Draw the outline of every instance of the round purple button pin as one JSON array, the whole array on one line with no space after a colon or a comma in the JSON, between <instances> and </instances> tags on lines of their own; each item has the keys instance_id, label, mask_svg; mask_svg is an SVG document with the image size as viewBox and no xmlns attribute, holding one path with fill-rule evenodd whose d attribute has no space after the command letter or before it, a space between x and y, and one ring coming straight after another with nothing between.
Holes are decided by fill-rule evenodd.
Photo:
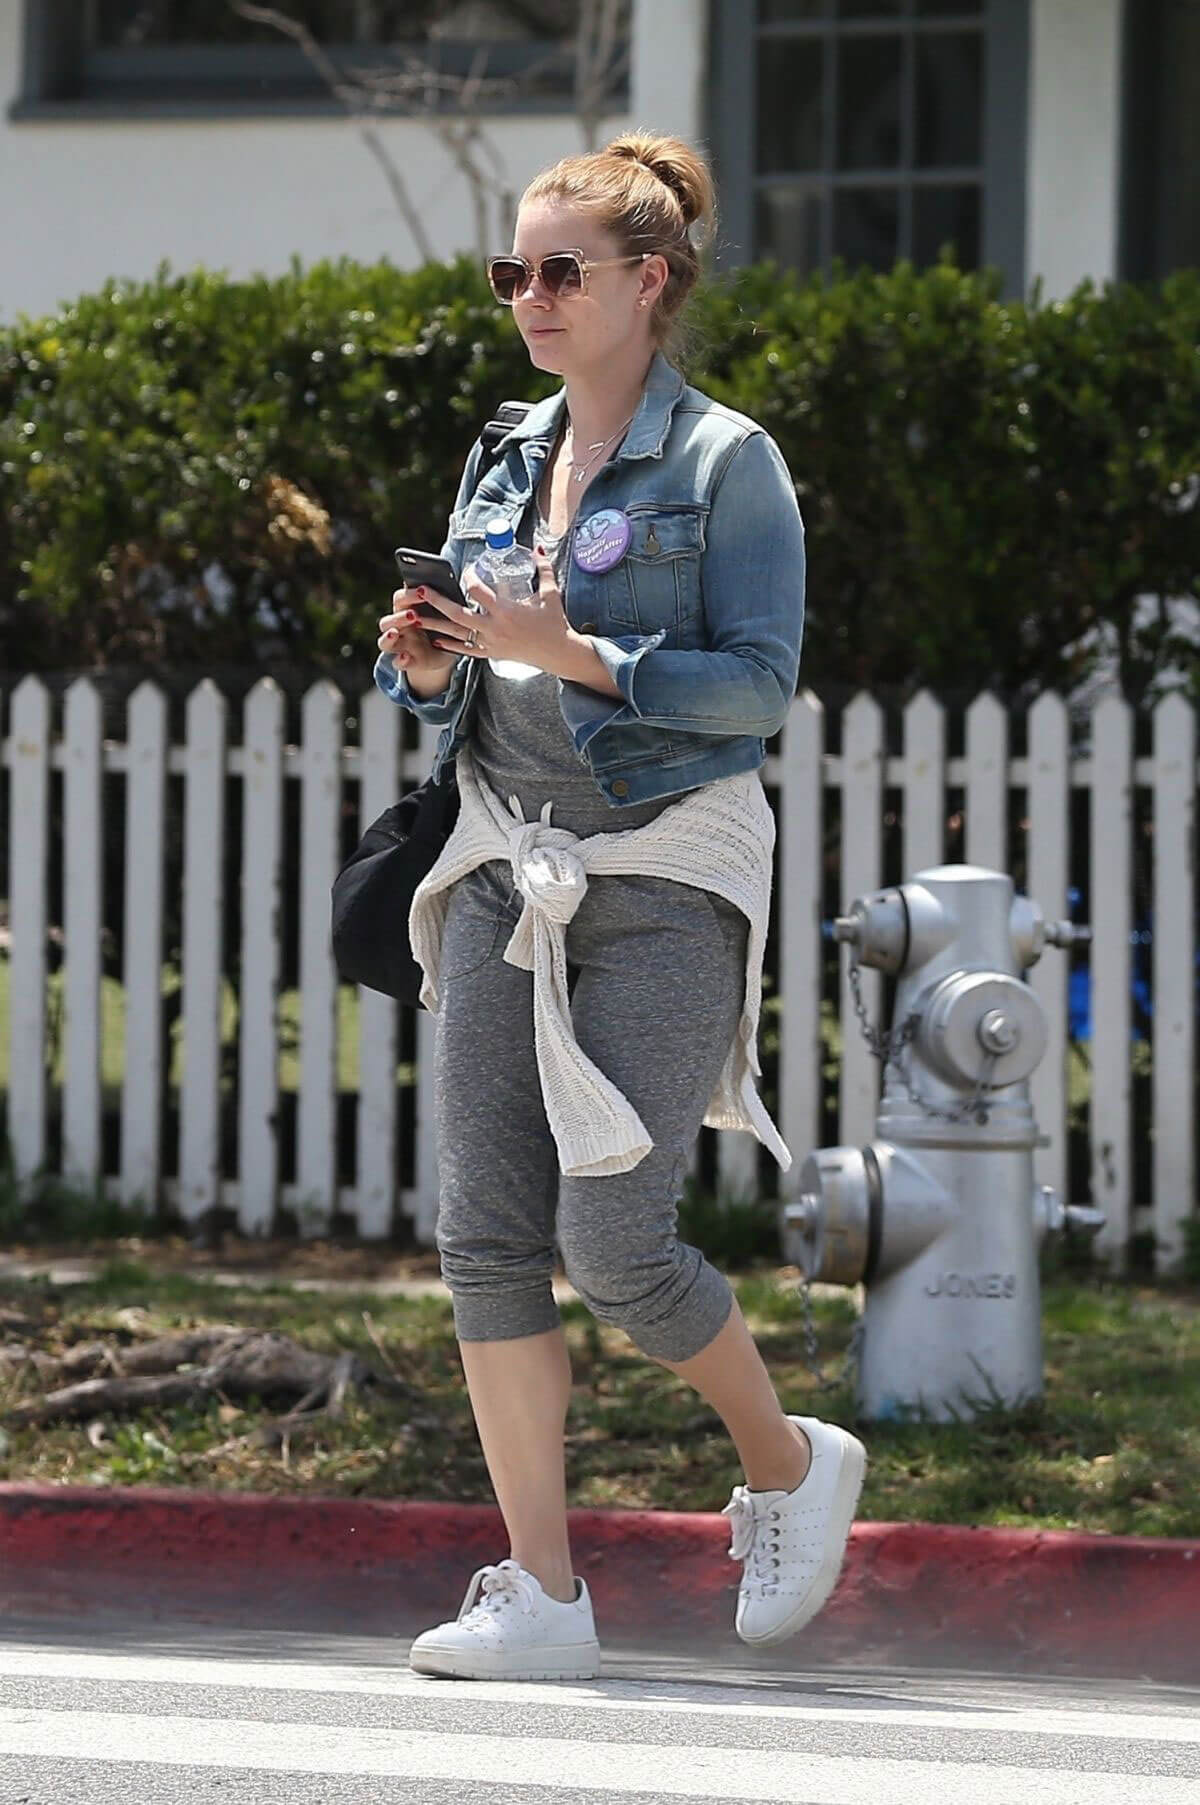
<instances>
[{"instance_id":1,"label":"round purple button pin","mask_svg":"<svg viewBox=\"0 0 1200 1805\"><path fill-rule=\"evenodd\" d=\"M596 574L610 570L624 557L632 536L632 523L622 509L601 509L577 526L573 555L577 565L587 573Z\"/></svg>"}]
</instances>

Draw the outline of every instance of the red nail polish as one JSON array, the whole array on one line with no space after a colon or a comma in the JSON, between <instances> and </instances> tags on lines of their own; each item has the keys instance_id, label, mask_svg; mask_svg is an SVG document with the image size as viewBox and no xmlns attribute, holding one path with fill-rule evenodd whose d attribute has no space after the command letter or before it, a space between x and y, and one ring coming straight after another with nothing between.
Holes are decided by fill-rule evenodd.
<instances>
[{"instance_id":1,"label":"red nail polish","mask_svg":"<svg viewBox=\"0 0 1200 1805\"><path fill-rule=\"evenodd\" d=\"M416 590L416 594L421 597L424 598L426 594L426 590L425 586L418 586Z\"/></svg>"}]
</instances>

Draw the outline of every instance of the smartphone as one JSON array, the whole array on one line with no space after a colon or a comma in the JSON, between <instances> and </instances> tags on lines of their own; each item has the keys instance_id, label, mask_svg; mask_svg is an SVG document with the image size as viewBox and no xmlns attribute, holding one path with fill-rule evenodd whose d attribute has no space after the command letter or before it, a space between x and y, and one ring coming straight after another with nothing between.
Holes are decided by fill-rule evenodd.
<instances>
[{"instance_id":1,"label":"smartphone","mask_svg":"<svg viewBox=\"0 0 1200 1805\"><path fill-rule=\"evenodd\" d=\"M452 567L446 559L434 553L414 548L400 547L395 549L394 556L405 586L411 589L421 585L431 588L462 606L473 610L473 606L463 594Z\"/></svg>"}]
</instances>

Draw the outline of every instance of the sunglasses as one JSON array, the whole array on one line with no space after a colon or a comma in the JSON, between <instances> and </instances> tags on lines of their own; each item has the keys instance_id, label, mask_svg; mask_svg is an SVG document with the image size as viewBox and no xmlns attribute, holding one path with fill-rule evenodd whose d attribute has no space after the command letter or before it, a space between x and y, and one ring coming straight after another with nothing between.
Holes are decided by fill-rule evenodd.
<instances>
[{"instance_id":1,"label":"sunglasses","mask_svg":"<svg viewBox=\"0 0 1200 1805\"><path fill-rule=\"evenodd\" d=\"M526 292L536 275L546 292L555 299L586 293L589 273L595 269L644 262L651 253L589 261L580 250L571 249L547 255L534 263L516 255L498 256L489 259L486 266L489 284L497 301L510 306Z\"/></svg>"}]
</instances>

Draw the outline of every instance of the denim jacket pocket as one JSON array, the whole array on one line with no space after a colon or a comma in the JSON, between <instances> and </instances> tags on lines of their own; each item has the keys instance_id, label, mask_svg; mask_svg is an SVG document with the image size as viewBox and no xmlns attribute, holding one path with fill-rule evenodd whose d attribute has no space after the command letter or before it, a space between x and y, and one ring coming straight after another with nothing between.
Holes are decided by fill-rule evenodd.
<instances>
[{"instance_id":1,"label":"denim jacket pocket","mask_svg":"<svg viewBox=\"0 0 1200 1805\"><path fill-rule=\"evenodd\" d=\"M605 599L610 618L644 632L667 631L670 637L702 614L700 570L705 541L705 509L697 504L634 503L625 509L633 528L626 557L611 573L611 592Z\"/></svg>"},{"instance_id":2,"label":"denim jacket pocket","mask_svg":"<svg viewBox=\"0 0 1200 1805\"><path fill-rule=\"evenodd\" d=\"M515 533L520 523L524 504L515 504L512 497L507 495L499 499L489 499L476 495L468 506L451 514L449 518L449 537L462 552L464 564L477 558L483 550L487 526L494 518L503 517L508 521Z\"/></svg>"}]
</instances>

